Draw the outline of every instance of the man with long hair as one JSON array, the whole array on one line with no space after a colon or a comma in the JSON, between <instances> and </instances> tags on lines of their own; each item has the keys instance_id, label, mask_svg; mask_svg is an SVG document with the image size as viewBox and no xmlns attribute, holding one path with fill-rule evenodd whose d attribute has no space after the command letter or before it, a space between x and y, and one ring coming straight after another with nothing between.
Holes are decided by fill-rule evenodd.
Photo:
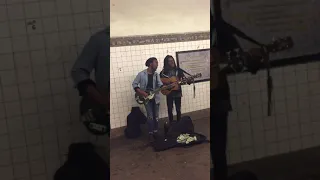
<instances>
[{"instance_id":1,"label":"man with long hair","mask_svg":"<svg viewBox=\"0 0 320 180\"><path fill-rule=\"evenodd\" d=\"M175 104L176 111L177 115L177 121L180 121L181 117L181 103L182 91L181 86L180 84L178 90L172 90L166 97L168 112L169 121L172 122L173 122L173 104ZM160 77L163 78L167 78L176 77L178 81L179 80L182 80L185 76L183 70L177 67L174 59L173 56L169 55L167 55L164 59L164 64L163 69L160 73Z\"/></svg>"}]
</instances>

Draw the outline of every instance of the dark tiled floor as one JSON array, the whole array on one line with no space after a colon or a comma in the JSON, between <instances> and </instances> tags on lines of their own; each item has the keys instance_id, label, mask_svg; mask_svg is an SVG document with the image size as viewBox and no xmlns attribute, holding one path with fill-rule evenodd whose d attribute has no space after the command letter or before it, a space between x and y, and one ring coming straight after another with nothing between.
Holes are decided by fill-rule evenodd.
<instances>
[{"instance_id":1,"label":"dark tiled floor","mask_svg":"<svg viewBox=\"0 0 320 180\"><path fill-rule=\"evenodd\" d=\"M210 155L209 144L203 144L194 146L190 148L176 148L161 152L155 152L150 147L146 146L147 138L143 137L133 140L128 140L122 136L111 140L111 151L110 155L111 167L111 180L123 180L127 179L134 180L205 180L210 178ZM207 110L206 110L188 114L194 121L196 131L205 135L210 136L209 121L209 111ZM160 127L164 127L161 124Z\"/></svg>"},{"instance_id":2,"label":"dark tiled floor","mask_svg":"<svg viewBox=\"0 0 320 180\"><path fill-rule=\"evenodd\" d=\"M262 159L244 163L234 165L229 168L231 174L243 170L249 170L255 173L259 178L259 180L320 180L320 147L316 148L313 148L297 152L290 153Z\"/></svg>"},{"instance_id":3,"label":"dark tiled floor","mask_svg":"<svg viewBox=\"0 0 320 180\"><path fill-rule=\"evenodd\" d=\"M136 180L205 180L210 179L210 159L209 144L203 144L188 148L177 148L161 152L154 152L151 148L146 146L147 139L144 137L134 140L130 140L126 139L122 136L111 140L111 151L110 155L111 161L111 180L123 180L125 179ZM237 164L230 166L229 170L230 174L243 170L249 170L255 173L259 178L259 180L320 180L320 147L276 156ZM210 132L209 125L209 110L189 114L194 121L196 131L209 137Z\"/></svg>"}]
</instances>

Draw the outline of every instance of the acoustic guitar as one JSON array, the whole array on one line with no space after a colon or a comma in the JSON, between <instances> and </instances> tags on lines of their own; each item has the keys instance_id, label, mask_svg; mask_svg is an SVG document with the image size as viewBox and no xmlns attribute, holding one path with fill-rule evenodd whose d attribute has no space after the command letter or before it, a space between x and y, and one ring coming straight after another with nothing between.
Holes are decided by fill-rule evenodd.
<instances>
[{"instance_id":1,"label":"acoustic guitar","mask_svg":"<svg viewBox=\"0 0 320 180\"><path fill-rule=\"evenodd\" d=\"M287 50L292 48L294 44L292 38L290 37L283 37L285 38L280 38L273 40L273 42L269 44L265 45L265 47L261 48L253 48L248 51L249 52L244 52L239 49L235 49L228 52L227 53L227 64L229 64L225 67L229 67L233 69L233 71L237 73L247 71L253 65L257 65L262 68L264 64L267 68L269 65L269 61L267 57L268 57L270 53L275 53Z\"/></svg>"},{"instance_id":2,"label":"acoustic guitar","mask_svg":"<svg viewBox=\"0 0 320 180\"><path fill-rule=\"evenodd\" d=\"M173 88L165 89L161 90L161 92L163 95L167 95L171 93L171 92L175 90L179 90L179 85L185 84L190 81L191 81L196 78L201 78L202 76L201 72L196 74L189 77L183 78L180 82L178 78L179 77L174 76L169 78L161 78L161 80L163 83L164 84L168 84Z\"/></svg>"},{"instance_id":3,"label":"acoustic guitar","mask_svg":"<svg viewBox=\"0 0 320 180\"><path fill-rule=\"evenodd\" d=\"M252 49L248 52L241 52L241 50L231 51L227 53L228 65L224 68L231 68L235 73L239 72L248 71L254 74L262 67L265 67L267 72L268 104L268 115L271 116L272 102L273 83L270 73L271 66L270 65L269 54L284 51L293 48L294 44L293 40L289 35L288 37L280 38L273 40L273 42L259 49ZM247 70L244 69L247 68Z\"/></svg>"}]
</instances>

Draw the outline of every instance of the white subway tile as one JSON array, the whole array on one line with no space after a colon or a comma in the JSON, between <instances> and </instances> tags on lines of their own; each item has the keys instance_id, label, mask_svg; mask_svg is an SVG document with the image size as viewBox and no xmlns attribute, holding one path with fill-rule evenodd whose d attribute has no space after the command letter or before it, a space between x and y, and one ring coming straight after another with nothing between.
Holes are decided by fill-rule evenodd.
<instances>
[{"instance_id":1,"label":"white subway tile","mask_svg":"<svg viewBox=\"0 0 320 180\"><path fill-rule=\"evenodd\" d=\"M13 4L11 5L7 5L8 16L10 20L22 19L26 17L25 16L24 9L22 4Z\"/></svg>"},{"instance_id":2,"label":"white subway tile","mask_svg":"<svg viewBox=\"0 0 320 180\"><path fill-rule=\"evenodd\" d=\"M55 1L44 1L40 2L41 13L42 17L44 17L53 16L57 14L56 6L55 5Z\"/></svg>"},{"instance_id":3,"label":"white subway tile","mask_svg":"<svg viewBox=\"0 0 320 180\"><path fill-rule=\"evenodd\" d=\"M21 164L15 164L14 167L14 177L18 179L19 178L28 178L30 174L30 171L28 163L25 163Z\"/></svg>"},{"instance_id":4,"label":"white subway tile","mask_svg":"<svg viewBox=\"0 0 320 180\"><path fill-rule=\"evenodd\" d=\"M14 164L26 162L28 161L28 155L26 147L22 147L20 148L16 148L11 150L13 162Z\"/></svg>"},{"instance_id":5,"label":"white subway tile","mask_svg":"<svg viewBox=\"0 0 320 180\"><path fill-rule=\"evenodd\" d=\"M13 172L13 167L11 166L4 166L0 167L0 172L3 179L7 179L9 180L14 179Z\"/></svg>"},{"instance_id":6,"label":"white subway tile","mask_svg":"<svg viewBox=\"0 0 320 180\"><path fill-rule=\"evenodd\" d=\"M36 18L41 17L40 4L39 2L34 2L32 3L27 3L23 6L26 8L24 8L25 10L26 18Z\"/></svg>"},{"instance_id":7,"label":"white subway tile","mask_svg":"<svg viewBox=\"0 0 320 180\"><path fill-rule=\"evenodd\" d=\"M16 101L12 102L9 102L5 103L6 113L7 117L10 118L16 116L20 116L22 114L21 110L21 106L20 102Z\"/></svg>"}]
</instances>

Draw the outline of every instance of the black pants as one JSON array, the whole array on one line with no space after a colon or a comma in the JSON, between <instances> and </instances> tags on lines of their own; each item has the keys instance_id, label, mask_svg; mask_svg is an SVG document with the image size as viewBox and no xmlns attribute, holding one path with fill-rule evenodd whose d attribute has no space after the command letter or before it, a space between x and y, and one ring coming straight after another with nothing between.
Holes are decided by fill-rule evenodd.
<instances>
[{"instance_id":1,"label":"black pants","mask_svg":"<svg viewBox=\"0 0 320 180\"><path fill-rule=\"evenodd\" d=\"M168 114L169 120L171 123L173 120L173 103L175 103L176 110L177 114L177 120L178 122L181 118L181 97L173 97L169 95L166 99L167 101Z\"/></svg>"},{"instance_id":2,"label":"black pants","mask_svg":"<svg viewBox=\"0 0 320 180\"><path fill-rule=\"evenodd\" d=\"M213 179L216 180L226 180L228 175L227 166L227 158L226 154L227 142L227 128L228 112L212 112L215 110L211 110L211 129L210 127L211 134L211 156L214 168L213 171Z\"/></svg>"}]
</instances>

